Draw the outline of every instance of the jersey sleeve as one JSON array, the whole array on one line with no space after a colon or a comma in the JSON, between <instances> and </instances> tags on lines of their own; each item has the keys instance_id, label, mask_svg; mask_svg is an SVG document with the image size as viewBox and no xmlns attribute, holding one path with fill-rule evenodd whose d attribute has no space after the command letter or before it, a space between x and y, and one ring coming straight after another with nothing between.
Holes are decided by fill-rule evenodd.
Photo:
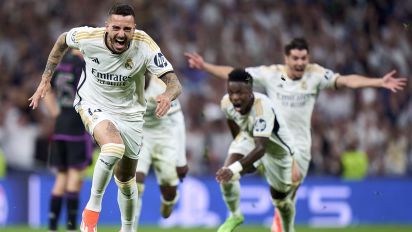
<instances>
[{"instance_id":1,"label":"jersey sleeve","mask_svg":"<svg viewBox=\"0 0 412 232\"><path fill-rule=\"evenodd\" d=\"M321 77L320 78L319 87L320 89L331 88L336 88L336 79L341 75L338 73L334 73L332 70L324 68L320 66L318 67L320 67L322 71L320 73Z\"/></svg>"},{"instance_id":2,"label":"jersey sleeve","mask_svg":"<svg viewBox=\"0 0 412 232\"><path fill-rule=\"evenodd\" d=\"M269 71L269 67L267 66L258 66L256 67L249 67L245 68L245 71L249 73L252 77L254 81L254 85L263 86L265 86L267 82L268 78Z\"/></svg>"},{"instance_id":3,"label":"jersey sleeve","mask_svg":"<svg viewBox=\"0 0 412 232\"><path fill-rule=\"evenodd\" d=\"M137 36L138 37L135 36L137 39L143 41L143 42L146 46L146 50L147 68L151 73L160 78L161 77L165 74L169 72L173 72L173 67L172 65L163 54L158 46L153 40L150 36L145 33L140 32Z\"/></svg>"},{"instance_id":4,"label":"jersey sleeve","mask_svg":"<svg viewBox=\"0 0 412 232\"><path fill-rule=\"evenodd\" d=\"M256 117L254 118L253 131L253 137L265 137L269 138L271 135L273 130L275 118L273 107L270 103L269 101L265 101L264 99L257 99L255 103L255 111Z\"/></svg>"},{"instance_id":5,"label":"jersey sleeve","mask_svg":"<svg viewBox=\"0 0 412 232\"><path fill-rule=\"evenodd\" d=\"M86 28L88 27L76 27L78 28L74 28L70 30L69 30L66 36L66 43L69 47L73 48L80 49L80 35L81 35L86 32Z\"/></svg>"}]
</instances>

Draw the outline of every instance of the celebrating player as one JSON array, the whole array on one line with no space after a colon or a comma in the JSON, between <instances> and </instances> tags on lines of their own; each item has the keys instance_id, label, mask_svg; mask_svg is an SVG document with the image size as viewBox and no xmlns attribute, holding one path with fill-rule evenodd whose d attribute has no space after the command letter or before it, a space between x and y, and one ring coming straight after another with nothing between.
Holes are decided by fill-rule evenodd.
<instances>
[{"instance_id":1,"label":"celebrating player","mask_svg":"<svg viewBox=\"0 0 412 232\"><path fill-rule=\"evenodd\" d=\"M176 120L172 120L172 115L182 113L178 104L173 104L177 99L172 102L172 106L168 113L165 117L159 119L155 115L156 102L155 97L164 91L166 85L156 77L147 72L145 86L145 95L147 102L147 109L144 118L145 122L143 128L144 137L142 150L136 172L136 179L139 192L137 218L137 223L140 216L142 201L142 196L144 189L144 181L152 165L161 191L161 207L160 211L163 218L168 218L171 214L174 206L178 199L177 187L179 180L177 170L178 152L182 155L180 148L185 145L184 137L178 136L174 131L176 126L184 129L184 121L181 121L176 124ZM172 132L172 137L164 131ZM182 166L188 165L184 162Z\"/></svg>"},{"instance_id":2,"label":"celebrating player","mask_svg":"<svg viewBox=\"0 0 412 232\"><path fill-rule=\"evenodd\" d=\"M144 74L147 70L159 77L167 84L165 92L156 97L157 105L155 113L157 117L161 117L168 112L172 100L176 98L181 92L181 86L173 70L172 66L163 55L155 42L144 32L136 29L134 9L130 5L124 4L116 4L110 9L105 27L101 28L80 27L72 29L59 36L50 54L40 83L35 93L30 99L30 105L34 110L50 88L50 80L55 68L62 58L68 47L79 49L82 53L86 63L84 75L79 83L74 105L88 131L94 138L101 149L94 171L90 198L83 212L80 231L92 232L96 230L98 219L102 206L102 198L113 172L118 189L118 202L121 214L122 228L123 232L133 231L137 201L137 187L135 179L135 172L142 141L143 116L146 106L144 96Z\"/></svg>"},{"instance_id":3,"label":"celebrating player","mask_svg":"<svg viewBox=\"0 0 412 232\"><path fill-rule=\"evenodd\" d=\"M292 184L293 146L292 138L283 118L278 114L276 109L268 97L262 94L253 92L253 80L250 74L240 69L235 69L228 74L228 81L227 86L228 94L224 96L221 102L221 107L226 117L231 133L235 139L231 144L229 149L228 156L223 167L219 169L216 175L217 180L221 185L222 194L231 214L224 223L219 227L218 232L230 232L245 220L240 211L239 206L240 185L239 180L240 174L254 169L254 163L260 159L264 167L264 174L269 184L273 202L283 200L290 191Z\"/></svg>"},{"instance_id":4,"label":"celebrating player","mask_svg":"<svg viewBox=\"0 0 412 232\"><path fill-rule=\"evenodd\" d=\"M276 205L277 209L275 215L276 218L279 213L281 217L278 221L275 217L272 227L272 231L294 231L294 225L296 193L298 187L305 177L307 173L311 157L310 153L311 145L310 122L316 98L320 90L326 88L341 88L346 87L350 88L377 87L385 88L395 92L403 89L406 84L406 78L395 78L396 71L392 71L379 78L371 78L356 74L348 75L340 75L319 65L309 63L309 48L305 39L300 38L296 38L286 45L284 51L284 65L279 64L275 65L254 67L245 68L250 73L257 85L263 87L266 92L274 104L280 115L287 119L286 123L296 141L296 150L295 159L299 168L299 181L294 183L294 189L286 200ZM185 53L190 67L200 69L223 79L227 79L228 75L233 69L233 67L227 66L220 66L205 62L201 56L195 53ZM283 223L275 223L280 221Z\"/></svg>"}]
</instances>

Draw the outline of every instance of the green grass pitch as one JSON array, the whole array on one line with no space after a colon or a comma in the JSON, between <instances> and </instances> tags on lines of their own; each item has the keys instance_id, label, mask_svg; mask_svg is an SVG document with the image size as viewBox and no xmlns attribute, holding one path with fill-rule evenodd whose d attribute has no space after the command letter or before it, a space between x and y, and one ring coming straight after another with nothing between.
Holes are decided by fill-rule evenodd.
<instances>
[{"instance_id":1,"label":"green grass pitch","mask_svg":"<svg viewBox=\"0 0 412 232\"><path fill-rule=\"evenodd\" d=\"M311 228L299 226L296 228L296 232L395 232L412 232L412 226L386 225L379 225L377 226L356 226L344 228ZM214 232L218 229L214 228L170 228L148 227L139 228L139 232ZM0 227L0 231L5 232L41 232L48 231L44 228L38 229L34 229L29 227L23 226L14 226L12 227ZM236 232L268 232L271 230L269 228L258 226L241 226L234 231ZM120 228L116 227L103 227L98 227L98 232L118 232ZM60 231L66 231L61 229Z\"/></svg>"}]
</instances>

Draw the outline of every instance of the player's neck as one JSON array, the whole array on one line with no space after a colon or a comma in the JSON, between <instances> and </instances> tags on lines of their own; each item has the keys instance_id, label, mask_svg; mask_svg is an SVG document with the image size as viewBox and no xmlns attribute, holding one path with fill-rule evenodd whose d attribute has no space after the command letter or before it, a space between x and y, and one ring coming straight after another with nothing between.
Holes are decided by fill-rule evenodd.
<instances>
[{"instance_id":1,"label":"player's neck","mask_svg":"<svg viewBox=\"0 0 412 232\"><path fill-rule=\"evenodd\" d=\"M287 77L293 81L301 80L300 79L304 76L302 75L298 75L294 74L292 70L287 66L286 67L286 71Z\"/></svg>"}]
</instances>

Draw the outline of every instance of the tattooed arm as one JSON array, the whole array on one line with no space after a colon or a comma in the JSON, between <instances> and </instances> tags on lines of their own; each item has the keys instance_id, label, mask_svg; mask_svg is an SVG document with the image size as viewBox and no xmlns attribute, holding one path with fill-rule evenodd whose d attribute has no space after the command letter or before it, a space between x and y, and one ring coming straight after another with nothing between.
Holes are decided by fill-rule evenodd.
<instances>
[{"instance_id":1,"label":"tattooed arm","mask_svg":"<svg viewBox=\"0 0 412 232\"><path fill-rule=\"evenodd\" d=\"M182 88L180 83L177 77L174 72L169 72L164 75L160 78L166 85L166 89L164 93L156 97L157 105L156 112L156 116L160 118L161 117L165 115L170 108L171 101L175 99L181 94Z\"/></svg>"},{"instance_id":2,"label":"tattooed arm","mask_svg":"<svg viewBox=\"0 0 412 232\"><path fill-rule=\"evenodd\" d=\"M174 72L170 72L161 77L161 79L166 85L166 89L164 93L165 95L169 96L171 101L176 99L181 93L182 89L181 85L177 77Z\"/></svg>"},{"instance_id":3,"label":"tattooed arm","mask_svg":"<svg viewBox=\"0 0 412 232\"><path fill-rule=\"evenodd\" d=\"M67 50L68 46L66 43L66 32L59 36L52 49L49 55L45 69L42 75L41 81L36 91L30 99L29 97L30 105L28 105L34 109L38 107L39 102L46 94L49 90L51 86L50 82L53 74L57 66L60 62Z\"/></svg>"}]
</instances>

